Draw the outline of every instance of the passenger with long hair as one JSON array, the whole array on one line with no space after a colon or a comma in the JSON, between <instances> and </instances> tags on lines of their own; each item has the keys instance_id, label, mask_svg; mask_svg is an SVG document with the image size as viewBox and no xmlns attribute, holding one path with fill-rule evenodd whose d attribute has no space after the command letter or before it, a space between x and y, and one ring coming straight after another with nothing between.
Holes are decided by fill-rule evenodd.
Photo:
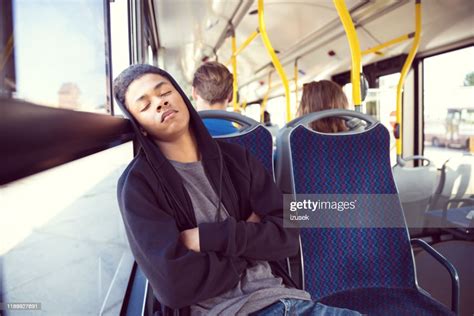
<instances>
[{"instance_id":1,"label":"passenger with long hair","mask_svg":"<svg viewBox=\"0 0 474 316\"><path fill-rule=\"evenodd\" d=\"M348 101L341 87L337 83L327 80L308 82L303 85L303 92L300 105L297 111L297 116L299 117L314 112L331 109L348 109L349 107ZM333 118L324 118L310 123L311 128L317 131L325 133L334 133L346 131L349 129L343 119Z\"/></svg>"}]
</instances>

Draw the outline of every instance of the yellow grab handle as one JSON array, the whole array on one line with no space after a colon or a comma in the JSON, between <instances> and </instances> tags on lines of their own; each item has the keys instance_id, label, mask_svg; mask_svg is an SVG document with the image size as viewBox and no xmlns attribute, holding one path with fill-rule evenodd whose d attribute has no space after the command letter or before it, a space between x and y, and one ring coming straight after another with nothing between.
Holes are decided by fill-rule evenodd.
<instances>
[{"instance_id":1,"label":"yellow grab handle","mask_svg":"<svg viewBox=\"0 0 474 316\"><path fill-rule=\"evenodd\" d=\"M351 74L352 90L353 102L357 111L360 111L361 102L361 86L360 82L361 76L361 54L359 42L357 34L351 17L344 0L333 0L337 11L344 28L348 40L351 53L351 63L352 61Z\"/></svg>"},{"instance_id":2,"label":"yellow grab handle","mask_svg":"<svg viewBox=\"0 0 474 316\"><path fill-rule=\"evenodd\" d=\"M396 108L396 134L399 138L396 138L396 144L397 156L401 158L402 156L402 92L404 83L409 70L419 47L421 31L421 0L416 0L415 5L415 20L416 25L415 34L412 46L405 62L402 69L397 87Z\"/></svg>"},{"instance_id":3,"label":"yellow grab handle","mask_svg":"<svg viewBox=\"0 0 474 316\"><path fill-rule=\"evenodd\" d=\"M286 106L286 119L288 123L291 119L290 96L290 92L288 80L284 70L272 46L267 33L266 30L264 18L264 5L263 0L258 0L258 14L259 28L264 45L271 59L273 64L281 79L285 90Z\"/></svg>"}]
</instances>

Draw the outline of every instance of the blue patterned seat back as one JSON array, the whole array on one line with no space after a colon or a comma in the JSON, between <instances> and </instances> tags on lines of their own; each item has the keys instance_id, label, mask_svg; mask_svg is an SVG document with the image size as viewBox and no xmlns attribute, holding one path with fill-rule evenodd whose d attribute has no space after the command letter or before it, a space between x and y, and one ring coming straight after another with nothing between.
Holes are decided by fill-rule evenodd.
<instances>
[{"instance_id":1,"label":"blue patterned seat back","mask_svg":"<svg viewBox=\"0 0 474 316\"><path fill-rule=\"evenodd\" d=\"M302 228L301 233L304 266L305 288L312 296L314 300L339 292L359 288L415 288L415 283L412 253L406 228L382 228ZM290 142L294 181L296 194L397 194L389 159L389 133L383 125L377 124L369 130L351 135L324 134L313 132L302 126L297 127L290 133ZM389 216L403 219L402 210L396 197L397 205L391 207ZM367 216L367 223L371 223L371 216Z\"/></svg>"},{"instance_id":2,"label":"blue patterned seat back","mask_svg":"<svg viewBox=\"0 0 474 316\"><path fill-rule=\"evenodd\" d=\"M218 139L226 141L226 142L236 144L244 147L260 161L264 166L267 171L273 176L273 142L271 133L264 127L259 125L251 130L241 134L236 134L229 136L225 136L215 137Z\"/></svg>"}]
</instances>

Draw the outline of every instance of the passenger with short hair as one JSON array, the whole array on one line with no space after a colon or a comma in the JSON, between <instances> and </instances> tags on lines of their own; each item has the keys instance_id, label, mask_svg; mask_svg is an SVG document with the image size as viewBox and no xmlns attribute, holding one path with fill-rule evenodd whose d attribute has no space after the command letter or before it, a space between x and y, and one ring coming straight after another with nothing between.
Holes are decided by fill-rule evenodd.
<instances>
[{"instance_id":1,"label":"passenger with short hair","mask_svg":"<svg viewBox=\"0 0 474 316\"><path fill-rule=\"evenodd\" d=\"M179 309L181 315L285 315L285 309L297 314L326 315L361 315L348 310L328 307L311 301L310 294L297 288L285 269L282 260L298 252L298 230L283 228L283 196L261 163L243 147L216 140L211 137L185 94L169 74L154 66L138 64L128 67L114 80L114 93L119 105L130 119L140 146L139 152L120 177L117 190L119 205L131 250L138 264L150 282L154 294L164 306L163 313L170 316L171 309Z\"/></svg>"},{"instance_id":2,"label":"passenger with short hair","mask_svg":"<svg viewBox=\"0 0 474 316\"><path fill-rule=\"evenodd\" d=\"M195 72L192 84L192 96L195 101L196 107L198 111L209 110L226 110L228 104L232 101L233 91L233 76L225 66L217 62L206 62L199 67ZM216 136L230 134L239 131L230 121L219 119L205 119L204 123L211 135Z\"/></svg>"},{"instance_id":3,"label":"passenger with short hair","mask_svg":"<svg viewBox=\"0 0 474 316\"><path fill-rule=\"evenodd\" d=\"M300 105L297 111L297 117L299 117L314 112L332 109L349 109L349 104L347 98L341 87L337 83L327 80L308 82L303 85L303 93L301 99ZM338 118L324 118L310 123L310 127L316 131L327 133L336 133L358 128L363 123L357 119L352 119L348 122Z\"/></svg>"}]
</instances>

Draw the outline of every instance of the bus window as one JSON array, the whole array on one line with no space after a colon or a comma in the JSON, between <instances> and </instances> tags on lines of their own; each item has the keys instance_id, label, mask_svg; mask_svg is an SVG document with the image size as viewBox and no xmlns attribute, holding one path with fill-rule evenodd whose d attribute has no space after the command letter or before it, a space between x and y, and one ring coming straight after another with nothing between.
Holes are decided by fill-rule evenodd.
<instances>
[{"instance_id":1,"label":"bus window","mask_svg":"<svg viewBox=\"0 0 474 316\"><path fill-rule=\"evenodd\" d=\"M398 81L400 76L399 72L378 77L377 83L378 87L374 88L369 88L367 95L362 105L362 112L372 116L383 124L390 131L390 155L391 165L396 164L396 154L395 139L393 133L394 115L396 108L396 93ZM350 109L354 109L352 98L352 83L348 83L344 85L343 89L350 103Z\"/></svg>"},{"instance_id":2,"label":"bus window","mask_svg":"<svg viewBox=\"0 0 474 316\"><path fill-rule=\"evenodd\" d=\"M474 46L430 57L424 59L424 88L423 92L424 102L424 155L431 159L440 167L450 157L469 151L469 145L474 136Z\"/></svg>"},{"instance_id":3,"label":"bus window","mask_svg":"<svg viewBox=\"0 0 474 316\"><path fill-rule=\"evenodd\" d=\"M126 265L129 249L116 197L116 182L132 156L132 143L124 144L8 184L0 188L0 250L3 272L0 276L2 284L3 302L23 302L40 303L42 313L49 315L103 315L99 312L107 311L111 315L118 315L122 299L126 289L131 267Z\"/></svg>"},{"instance_id":4,"label":"bus window","mask_svg":"<svg viewBox=\"0 0 474 316\"><path fill-rule=\"evenodd\" d=\"M42 1L12 0L13 14L13 29L14 47L13 54L15 73L15 80L13 84L14 97L38 104L65 109L104 113L109 112L110 98L107 87L106 39L104 30L105 24L104 2L100 1L73 1L55 0L46 2Z\"/></svg>"},{"instance_id":5,"label":"bus window","mask_svg":"<svg viewBox=\"0 0 474 316\"><path fill-rule=\"evenodd\" d=\"M352 95L352 83L350 82L345 84L344 84L343 88L342 86L343 91L346 95L349 104L349 108L352 110L354 109L354 105ZM361 111L364 112L365 114L365 111ZM364 101L363 102L364 104ZM363 108L363 105L362 106Z\"/></svg>"},{"instance_id":6,"label":"bus window","mask_svg":"<svg viewBox=\"0 0 474 316\"><path fill-rule=\"evenodd\" d=\"M394 165L396 162L396 155L395 138L393 133L393 129L395 117L394 116L396 109L396 94L398 82L400 77L400 72L378 77L378 88L373 90L377 90L377 108L378 118L383 125L389 130L390 134L390 155L391 165Z\"/></svg>"},{"instance_id":7,"label":"bus window","mask_svg":"<svg viewBox=\"0 0 474 316\"><path fill-rule=\"evenodd\" d=\"M120 140L114 140L113 148L98 152L94 145L84 146L88 156L4 185L0 186L0 302L5 303L38 303L42 315L119 315L133 261L125 234L116 197L116 182L133 155L131 142L120 145ZM0 94L40 105L71 110L106 113L110 110L109 80L111 76L106 41L108 1L83 0L79 1L59 0L44 1L6 0L1 3L12 10L9 19L0 19ZM13 140L22 138L35 139L32 135L36 129L45 130L51 120L45 115L38 118L37 125L19 126L26 131L20 137L14 131L6 137ZM79 115L70 111L47 109L43 113L61 112L72 117L94 117L98 122L108 115ZM38 159L43 167L44 157L37 157L38 149L33 139L24 154ZM50 154L45 165L50 166L64 159ZM3 55L2 45L8 41L10 48ZM33 115L44 108L31 105ZM18 117L30 115L20 108ZM62 135L62 129L55 129L55 135ZM8 161L9 147L4 145L2 138ZM75 145L80 147L82 141L93 141L86 138ZM3 120L15 119L7 115ZM83 130L91 128L85 123ZM120 1L127 9L126 1ZM6 64L7 72L1 69ZM3 105L11 105L4 101Z\"/></svg>"},{"instance_id":8,"label":"bus window","mask_svg":"<svg viewBox=\"0 0 474 316\"><path fill-rule=\"evenodd\" d=\"M260 105L258 104L250 104L252 105L248 105L242 113L242 114L251 118L257 121L258 122L260 122Z\"/></svg>"},{"instance_id":9,"label":"bus window","mask_svg":"<svg viewBox=\"0 0 474 316\"><path fill-rule=\"evenodd\" d=\"M286 123L286 119L285 98L283 97L279 97L268 100L267 106L267 110L271 116L271 122L280 128L282 128ZM299 102L296 107L292 101L291 108L292 114L292 118L295 118L296 109L299 105ZM298 93L301 95L302 91Z\"/></svg>"},{"instance_id":10,"label":"bus window","mask_svg":"<svg viewBox=\"0 0 474 316\"><path fill-rule=\"evenodd\" d=\"M122 0L118 1L110 2L110 17L111 49L113 54L112 63L112 78L116 78L122 71L130 65L130 56L129 47L130 45L129 36L123 36L129 33L128 16L128 4L126 0ZM124 116L121 108L114 103L113 113L116 115Z\"/></svg>"}]
</instances>

